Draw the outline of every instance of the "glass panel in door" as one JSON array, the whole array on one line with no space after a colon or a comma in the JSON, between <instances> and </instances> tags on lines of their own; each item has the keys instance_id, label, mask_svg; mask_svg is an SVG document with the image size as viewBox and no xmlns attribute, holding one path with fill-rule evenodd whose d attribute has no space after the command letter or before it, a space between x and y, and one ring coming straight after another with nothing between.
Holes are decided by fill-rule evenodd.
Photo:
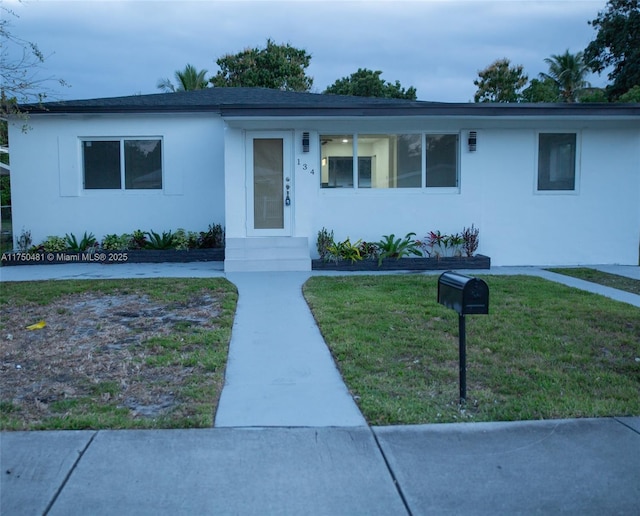
<instances>
[{"instance_id":1,"label":"glass panel in door","mask_svg":"<svg viewBox=\"0 0 640 516\"><path fill-rule=\"evenodd\" d=\"M268 138L262 139L254 138L253 143L253 153L254 229L284 229L284 199L283 174L284 170L283 139L279 138Z\"/></svg>"}]
</instances>

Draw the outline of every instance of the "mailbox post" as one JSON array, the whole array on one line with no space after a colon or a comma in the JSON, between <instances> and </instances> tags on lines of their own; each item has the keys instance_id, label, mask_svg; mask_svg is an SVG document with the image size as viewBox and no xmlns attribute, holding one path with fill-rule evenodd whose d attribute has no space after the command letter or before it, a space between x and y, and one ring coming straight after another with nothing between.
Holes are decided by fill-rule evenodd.
<instances>
[{"instance_id":1,"label":"mailbox post","mask_svg":"<svg viewBox=\"0 0 640 516\"><path fill-rule=\"evenodd\" d=\"M487 284L482 280L450 271L448 271L440 275L438 282L438 303L456 311L459 316L459 373L460 403L464 404L466 400L466 329L465 316L473 314L488 314L489 304L489 290Z\"/></svg>"}]
</instances>

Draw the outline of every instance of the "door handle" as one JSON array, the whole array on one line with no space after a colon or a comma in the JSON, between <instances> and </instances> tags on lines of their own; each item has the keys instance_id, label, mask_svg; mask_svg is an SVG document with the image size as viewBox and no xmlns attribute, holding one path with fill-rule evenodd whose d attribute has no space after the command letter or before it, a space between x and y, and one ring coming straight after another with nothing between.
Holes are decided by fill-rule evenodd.
<instances>
[{"instance_id":1,"label":"door handle","mask_svg":"<svg viewBox=\"0 0 640 516\"><path fill-rule=\"evenodd\" d=\"M286 193L285 204L286 206L290 206L291 202L290 195L290 189L289 178L287 178L286 181L287 181L286 188Z\"/></svg>"}]
</instances>

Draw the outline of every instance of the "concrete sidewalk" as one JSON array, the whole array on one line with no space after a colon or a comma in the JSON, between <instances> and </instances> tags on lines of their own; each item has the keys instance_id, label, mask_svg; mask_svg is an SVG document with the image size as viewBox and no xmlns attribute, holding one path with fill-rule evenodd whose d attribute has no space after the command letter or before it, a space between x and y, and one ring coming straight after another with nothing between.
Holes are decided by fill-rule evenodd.
<instances>
[{"instance_id":1,"label":"concrete sidewalk","mask_svg":"<svg viewBox=\"0 0 640 516\"><path fill-rule=\"evenodd\" d=\"M62 515L307 515L417 515L430 514L499 515L526 514L637 515L640 510L640 418L592 419L502 423L471 423L389 427L303 428L217 428L198 430L21 432L1 434L1 514L6 516L39 514Z\"/></svg>"}]
</instances>

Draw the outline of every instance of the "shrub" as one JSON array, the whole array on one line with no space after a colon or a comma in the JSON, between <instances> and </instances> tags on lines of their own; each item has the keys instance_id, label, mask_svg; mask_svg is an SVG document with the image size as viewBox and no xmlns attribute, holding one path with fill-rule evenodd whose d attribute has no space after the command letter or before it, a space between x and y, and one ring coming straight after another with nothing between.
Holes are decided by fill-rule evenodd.
<instances>
[{"instance_id":1,"label":"shrub","mask_svg":"<svg viewBox=\"0 0 640 516\"><path fill-rule=\"evenodd\" d=\"M211 224L206 232L200 232L200 235L198 243L198 247L203 248L219 248L224 247L225 236L225 232L223 227L219 224Z\"/></svg>"},{"instance_id":2,"label":"shrub","mask_svg":"<svg viewBox=\"0 0 640 516\"><path fill-rule=\"evenodd\" d=\"M448 251L448 256L462 256L464 240L462 236L456 233L457 234L448 235L445 240L445 247Z\"/></svg>"},{"instance_id":3,"label":"shrub","mask_svg":"<svg viewBox=\"0 0 640 516\"><path fill-rule=\"evenodd\" d=\"M328 251L330 259L336 262L342 260L349 260L353 263L362 260L362 258L359 247L362 241L358 240L354 245L350 241L349 236L345 241L336 243L335 242L329 247Z\"/></svg>"},{"instance_id":4,"label":"shrub","mask_svg":"<svg viewBox=\"0 0 640 516\"><path fill-rule=\"evenodd\" d=\"M78 242L74 234L65 234L66 249L73 252L82 252L94 247L97 243L96 239L93 233L89 233L89 234L85 231L81 240Z\"/></svg>"},{"instance_id":5,"label":"shrub","mask_svg":"<svg viewBox=\"0 0 640 516\"><path fill-rule=\"evenodd\" d=\"M172 231L162 232L162 236L152 230L146 233L148 240L145 247L148 249L159 250L165 250L170 249L174 246L173 242L174 236Z\"/></svg>"},{"instance_id":6,"label":"shrub","mask_svg":"<svg viewBox=\"0 0 640 516\"><path fill-rule=\"evenodd\" d=\"M47 252L61 252L67 250L67 244L64 238L57 236L47 236L45 240L38 246L38 249Z\"/></svg>"},{"instance_id":7,"label":"shrub","mask_svg":"<svg viewBox=\"0 0 640 516\"><path fill-rule=\"evenodd\" d=\"M426 253L430 256L440 257L453 256L461 256L463 249L462 247L464 242L463 237L459 234L450 234L452 235L442 234L439 230L435 232L432 230L427 238L427 243L425 249Z\"/></svg>"},{"instance_id":8,"label":"shrub","mask_svg":"<svg viewBox=\"0 0 640 516\"><path fill-rule=\"evenodd\" d=\"M443 234L439 231L430 231L426 243L421 244L426 253L430 256L438 257L455 256L462 256L464 254L469 257L473 256L478 246L478 229L472 225L471 228L464 228L463 232L449 235Z\"/></svg>"},{"instance_id":9,"label":"shrub","mask_svg":"<svg viewBox=\"0 0 640 516\"><path fill-rule=\"evenodd\" d=\"M109 234L104 236L102 243L102 249L106 250L117 251L121 251L128 250L132 239L132 234L125 233L119 236L116 234Z\"/></svg>"},{"instance_id":10,"label":"shrub","mask_svg":"<svg viewBox=\"0 0 640 516\"><path fill-rule=\"evenodd\" d=\"M193 249L198 247L198 242L199 234L191 231L187 231L180 227L173 235L173 247L177 250L184 250Z\"/></svg>"},{"instance_id":11,"label":"shrub","mask_svg":"<svg viewBox=\"0 0 640 516\"><path fill-rule=\"evenodd\" d=\"M132 235L129 246L133 249L146 249L148 241L146 237L146 233L140 230L135 230Z\"/></svg>"},{"instance_id":12,"label":"shrub","mask_svg":"<svg viewBox=\"0 0 640 516\"><path fill-rule=\"evenodd\" d=\"M330 231L323 227L318 233L316 243L317 249L320 259L327 261L329 254L329 249L334 243L334 235L333 230Z\"/></svg>"},{"instance_id":13,"label":"shrub","mask_svg":"<svg viewBox=\"0 0 640 516\"><path fill-rule=\"evenodd\" d=\"M479 229L472 224L471 228L464 228L462 233L463 245L464 252L466 253L466 256L470 257L474 255L478 247L479 243Z\"/></svg>"},{"instance_id":14,"label":"shrub","mask_svg":"<svg viewBox=\"0 0 640 516\"><path fill-rule=\"evenodd\" d=\"M376 243L366 242L362 242L359 246L360 253L363 259L375 259L378 257L379 251L378 245Z\"/></svg>"},{"instance_id":15,"label":"shrub","mask_svg":"<svg viewBox=\"0 0 640 516\"><path fill-rule=\"evenodd\" d=\"M189 247L188 242L188 238L186 230L179 228L173 235L172 246L177 250L187 250Z\"/></svg>"},{"instance_id":16,"label":"shrub","mask_svg":"<svg viewBox=\"0 0 640 516\"><path fill-rule=\"evenodd\" d=\"M383 258L395 258L397 259L411 255L417 256L421 256L422 254L417 241L413 239L416 233L410 232L403 238L396 238L394 234L388 235L383 235L383 239L376 243L379 250L378 260L378 264L381 265Z\"/></svg>"}]
</instances>

